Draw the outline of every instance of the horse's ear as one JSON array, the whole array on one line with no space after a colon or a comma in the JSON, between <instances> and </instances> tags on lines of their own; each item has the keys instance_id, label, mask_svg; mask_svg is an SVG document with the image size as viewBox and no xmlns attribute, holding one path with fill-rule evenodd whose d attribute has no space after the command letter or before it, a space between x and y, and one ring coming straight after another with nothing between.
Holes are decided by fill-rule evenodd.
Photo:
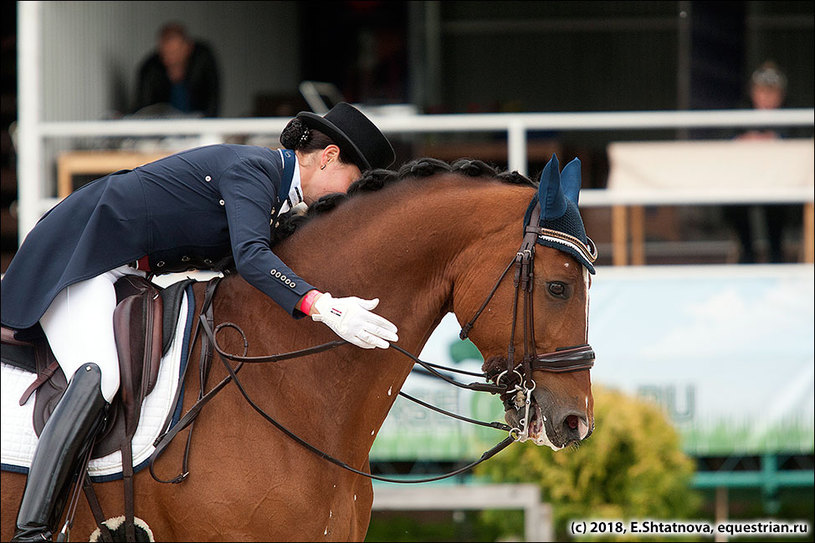
<instances>
[{"instance_id":1,"label":"horse's ear","mask_svg":"<svg viewBox=\"0 0 815 543\"><path fill-rule=\"evenodd\" d=\"M565 213L567 208L566 200L561 187L561 178L559 170L559 162L555 153L545 167L540 178L538 200L541 207L540 221L555 219L562 217Z\"/></svg>"},{"instance_id":2,"label":"horse's ear","mask_svg":"<svg viewBox=\"0 0 815 543\"><path fill-rule=\"evenodd\" d=\"M581 161L576 157L565 166L561 173L561 182L563 191L566 197L576 205L578 204L579 194L581 186Z\"/></svg>"}]
</instances>

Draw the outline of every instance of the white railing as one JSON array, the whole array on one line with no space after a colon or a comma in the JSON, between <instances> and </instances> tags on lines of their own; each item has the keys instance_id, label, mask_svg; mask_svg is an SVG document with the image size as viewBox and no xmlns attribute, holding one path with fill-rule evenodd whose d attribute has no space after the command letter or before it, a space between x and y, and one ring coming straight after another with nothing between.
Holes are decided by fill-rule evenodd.
<instances>
[{"instance_id":1,"label":"white railing","mask_svg":"<svg viewBox=\"0 0 815 543\"><path fill-rule=\"evenodd\" d=\"M812 126L815 112L812 108L766 111L748 110L669 111L559 113L523 113L371 116L373 121L387 134L506 132L509 169L527 173L527 135L530 130L607 130L715 128L723 127L742 128L761 126ZM45 141L64 138L96 137L194 136L201 145L222 142L230 136L278 135L289 120L285 118L170 120L129 120L61 122L38 122L38 114L26 114L21 106L18 145L20 158L18 168L19 190L18 213L20 241L27 234L42 214L57 202L45 188ZM712 198L711 194L668 195L661 199L652 195L614 193L606 190L592 190L580 195L583 205L666 204L681 196L684 203L703 202ZM766 192L743 195L724 193L715 195L716 202L813 202L811 190L782 192L769 188Z\"/></svg>"},{"instance_id":2,"label":"white railing","mask_svg":"<svg viewBox=\"0 0 815 543\"><path fill-rule=\"evenodd\" d=\"M372 511L419 511L438 510L445 511L503 509L522 509L524 513L524 527L525 541L553 541L554 529L551 504L540 502L540 487L530 483L496 484L462 484L450 485L442 484L415 486L406 485L398 486L375 483Z\"/></svg>"}]
</instances>

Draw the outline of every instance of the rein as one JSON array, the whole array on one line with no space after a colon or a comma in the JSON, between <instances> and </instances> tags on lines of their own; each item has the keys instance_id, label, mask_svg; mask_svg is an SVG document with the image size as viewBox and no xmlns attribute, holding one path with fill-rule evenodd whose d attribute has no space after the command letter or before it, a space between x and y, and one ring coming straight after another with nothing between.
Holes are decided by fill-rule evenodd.
<instances>
[{"instance_id":1,"label":"rein","mask_svg":"<svg viewBox=\"0 0 815 543\"><path fill-rule=\"evenodd\" d=\"M208 343L204 343L207 347L211 346L217 352L229 374L211 390L207 394L199 395L199 399L175 425L157 438L154 444L156 448L150 459L150 473L156 481L167 483L179 483L185 479L189 473L186 467L187 454L185 454L184 473L172 480L167 481L156 478L153 467L155 460L181 430L191 425L205 404L230 381L234 381L240 392L253 409L292 440L324 459L344 469L368 478L386 482L401 483L417 483L430 482L450 477L467 471L498 453L516 440L509 436L486 452L477 460L449 473L434 477L412 480L404 480L385 477L364 472L355 468L312 445L278 422L253 401L244 388L237 374L245 363L256 363L273 362L313 354L346 344L346 340L339 340L326 343L309 348L282 354L254 357L247 357L248 343L242 330L233 323L222 323L213 329L208 315L211 315L211 296L209 302L205 304L199 317L198 324L206 336ZM236 329L244 340L244 355L235 355L224 352L217 344L216 333L225 327ZM484 423L456 415L455 417L499 429L510 429L500 423ZM208 292L214 292L221 278L214 278L208 286ZM228 360L237 361L238 365L233 369ZM427 370L446 378L428 366ZM400 352L413 356L399 347ZM202 361L206 358L202 348Z\"/></svg>"},{"instance_id":2,"label":"rein","mask_svg":"<svg viewBox=\"0 0 815 543\"><path fill-rule=\"evenodd\" d=\"M164 427L169 428L154 441L155 450L150 458L150 473L156 481L167 483L181 483L189 474L187 463L193 423L203 406L229 382L234 381L240 392L253 409L291 439L320 457L350 472L375 480L397 483L420 483L441 480L467 471L495 455L515 441L526 441L529 436L529 411L535 383L531 373L537 370L557 373L577 371L594 367L595 353L589 344L557 349L552 352L537 354L535 345L533 303L534 251L541 228L527 225L524 230L524 238L519 250L501 274L490 292L472 319L462 327L460 338L465 339L511 269L515 267L514 284L513 315L506 367L503 371L477 374L425 362L396 344L390 346L422 367L430 374L460 388L500 395L507 406L513 404L518 411L524 409L524 416L518 420L520 427L511 427L503 423L477 421L433 406L400 391L400 395L422 406L463 421L510 432L506 438L482 454L479 459L451 472L434 477L410 480L395 479L363 472L332 456L307 442L270 416L249 397L237 375L244 363L260 363L275 362L315 354L346 344L346 340L338 340L291 352L264 356L247 356L248 342L244 333L238 325L228 322L214 326L212 311L212 300L221 278L212 279L208 285L192 342L197 341L199 330L203 330L200 364L200 390L198 400L178 422L170 428L168 420ZM171 480L162 480L155 475L153 466L156 459L179 432L189 425L191 429L187 441L182 474ZM215 336L224 328L233 328L241 335L244 344L243 355L236 355L222 351ZM211 365L212 349L218 354L229 374L204 395L206 379ZM519 363L515 363L515 340L518 317L519 298L523 292L523 357ZM484 378L495 383L462 383L439 372L435 368ZM538 203L532 216L540 214ZM228 361L239 362L234 369Z\"/></svg>"},{"instance_id":3,"label":"rein","mask_svg":"<svg viewBox=\"0 0 815 543\"><path fill-rule=\"evenodd\" d=\"M217 346L214 333L202 319L205 333L216 349L232 379L244 397L253 409L291 439L322 458L338 466L351 472L368 478L386 482L401 483L420 483L441 480L467 471L501 451L514 441L513 437L509 436L486 452L477 460L449 473L434 477L411 480L403 480L385 477L363 472L332 456L304 440L270 416L250 398L237 376L237 367L234 371L227 361L228 355L224 354ZM313 348L322 351L348 342L343 340L321 345ZM286 353L285 358L292 358L294 353ZM246 362L246 357L237 357L244 360L239 364ZM253 360L254 363L262 360ZM257 357L265 359L270 357ZM233 325L236 329L241 330Z\"/></svg>"}]
</instances>

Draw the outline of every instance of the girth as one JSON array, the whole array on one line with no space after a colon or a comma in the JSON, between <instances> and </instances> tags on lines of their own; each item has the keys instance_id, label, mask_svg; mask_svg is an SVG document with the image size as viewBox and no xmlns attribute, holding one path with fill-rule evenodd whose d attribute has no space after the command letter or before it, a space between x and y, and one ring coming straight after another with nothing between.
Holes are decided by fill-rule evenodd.
<instances>
[{"instance_id":1,"label":"girth","mask_svg":"<svg viewBox=\"0 0 815 543\"><path fill-rule=\"evenodd\" d=\"M96 436L93 450L83 462L86 471L88 459L102 457L120 449L122 454L122 473L124 484L125 535L128 541L135 541L132 439L137 429L143 400L153 389L157 381L160 361L169 348L172 339L184 289L192 280L182 281L161 291L146 279L133 275L125 275L114 284L118 303L112 315L119 361L120 385L119 390L108 412L105 431ZM12 355L28 354L19 350L25 348L32 350L35 356L38 377L21 398L22 405L36 389L34 416L35 431L38 435L62 395L66 381L44 336L32 343L16 340L13 331L3 328L4 362L8 351L10 363ZM86 472L83 470L77 489L81 486L85 490L92 512L105 540L111 540L110 535L102 523L105 519ZM162 331L162 322L169 326L170 333ZM18 347L18 351L7 350L8 344ZM75 504L76 490L71 502Z\"/></svg>"}]
</instances>

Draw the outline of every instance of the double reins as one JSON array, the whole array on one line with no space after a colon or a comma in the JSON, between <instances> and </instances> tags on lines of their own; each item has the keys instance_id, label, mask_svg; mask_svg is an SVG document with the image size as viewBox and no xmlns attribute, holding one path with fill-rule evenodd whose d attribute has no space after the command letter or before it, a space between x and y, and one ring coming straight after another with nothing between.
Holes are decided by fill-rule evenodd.
<instances>
[{"instance_id":1,"label":"double reins","mask_svg":"<svg viewBox=\"0 0 815 543\"><path fill-rule=\"evenodd\" d=\"M323 451L297 435L267 413L251 399L237 375L245 363L269 363L319 353L348 343L342 339L299 350L281 354L253 357L246 356L248 342L244 333L236 324L228 322L213 327L212 308L212 299L222 277L216 277L209 282L205 299L197 324L193 342L197 338L199 331L203 329L201 357L201 391L196 402L180 420L154 441L155 450L150 457L150 472L155 480L165 483L180 483L189 475L188 454L192 429L189 434L181 474L170 480L164 480L157 477L154 471L155 461L178 433L192 424L205 404L230 382L234 381L240 392L251 407L288 437L316 455L340 467L356 474L380 481L398 483L418 483L435 481L454 476L467 471L501 451L515 440L511 435L481 455L479 459L451 472L439 476L410 480L404 480L380 476L361 471ZM244 342L244 355L227 354L217 343L216 334L224 328L232 328L238 331ZM203 394L204 387L209 371L212 355L212 348L219 356L229 374L207 393ZM430 408L468 422L508 431L510 427L498 422L486 423L444 411L401 392L399 393L405 397ZM400 347L392 345L398 351L414 359L432 373L458 386L470 389L470 385L459 383L436 371L430 363L423 362ZM477 390L476 386L485 386L480 383L473 383L473 390ZM239 362L234 369L228 361Z\"/></svg>"},{"instance_id":2,"label":"double reins","mask_svg":"<svg viewBox=\"0 0 815 543\"><path fill-rule=\"evenodd\" d=\"M594 365L595 353L588 344L558 349L552 352L537 354L535 343L533 302L534 266L534 250L541 228L526 225L522 246L503 271L488 295L471 320L462 327L460 338L465 339L511 269L515 268L514 281L513 315L505 369L488 373L468 372L423 361L398 345L390 346L422 367L431 375L460 388L501 395L503 402L525 412L519 420L520 427L514 427L498 422L483 422L438 408L400 391L400 395L420 405L459 420L509 432L506 438L481 455L479 459L451 472L433 477L407 480L384 477L361 471L334 457L309 443L274 419L252 400L238 378L238 373L244 364L275 362L319 353L346 344L346 340L337 340L304 349L279 354L262 356L247 356L248 342L245 334L237 324L227 322L214 326L212 301L221 277L216 277L209 282L192 341L193 345L203 330L199 367L200 377L200 389L198 399L182 418L170 427L169 417L163 428L169 428L154 441L155 450L150 458L150 473L156 481L167 483L179 483L189 475L188 460L193 423L204 405L230 382L234 381L240 392L253 409L288 437L316 455L348 471L375 480L398 483L420 483L441 480L467 471L495 455L515 441L525 441L529 435L529 411L535 383L531 373L536 370L559 373L589 369ZM181 474L170 480L159 479L154 472L154 462L179 432L190 426ZM241 335L243 342L243 355L226 353L217 343L217 334L225 328L232 328ZM208 392L204 393L214 351L218 355L229 374ZM518 304L523 292L523 356L520 363L515 364L515 340L518 317ZM494 381L463 383L439 372L436 368L455 373L464 374ZM532 215L538 216L539 203ZM228 361L239 363L234 369Z\"/></svg>"}]
</instances>

